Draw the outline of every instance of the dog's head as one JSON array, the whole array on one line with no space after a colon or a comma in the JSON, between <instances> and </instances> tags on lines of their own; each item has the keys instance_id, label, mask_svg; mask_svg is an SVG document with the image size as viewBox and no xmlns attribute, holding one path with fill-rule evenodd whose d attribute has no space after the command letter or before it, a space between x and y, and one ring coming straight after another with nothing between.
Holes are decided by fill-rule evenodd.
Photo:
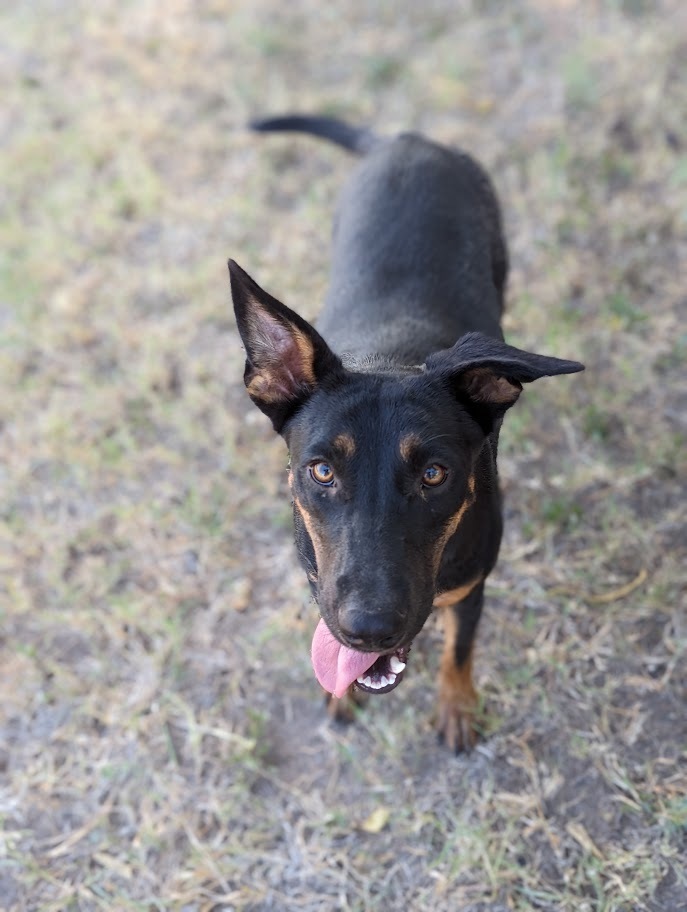
<instances>
[{"instance_id":1,"label":"dog's head","mask_svg":"<svg viewBox=\"0 0 687 912\"><path fill-rule=\"evenodd\" d=\"M384 693L399 683L408 648L431 612L444 548L468 516L475 496L477 462L486 440L497 431L505 411L518 399L523 384L543 376L581 371L580 364L521 351L475 332L463 337L452 348L430 356L424 365L409 369L348 370L311 325L263 290L231 260L231 283L237 322L247 355L244 379L251 399L267 415L288 444L297 547L323 616L313 643L313 661L320 682L339 696L355 680L362 688Z\"/></svg>"}]
</instances>

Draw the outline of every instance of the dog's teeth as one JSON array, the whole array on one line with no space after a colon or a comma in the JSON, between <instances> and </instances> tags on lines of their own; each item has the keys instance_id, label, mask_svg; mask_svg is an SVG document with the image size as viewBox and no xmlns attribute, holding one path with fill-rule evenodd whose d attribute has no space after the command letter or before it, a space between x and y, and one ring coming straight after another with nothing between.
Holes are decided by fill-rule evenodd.
<instances>
[{"instance_id":1,"label":"dog's teeth","mask_svg":"<svg viewBox=\"0 0 687 912\"><path fill-rule=\"evenodd\" d=\"M393 673L397 674L404 670L406 666L406 663L402 662L395 656L391 656L390 661L390 667Z\"/></svg>"},{"instance_id":2,"label":"dog's teeth","mask_svg":"<svg viewBox=\"0 0 687 912\"><path fill-rule=\"evenodd\" d=\"M396 683L397 674L391 672L387 675L383 675L378 679L373 680L370 675L362 676L362 675L357 678L358 683L366 687L374 689L381 689Z\"/></svg>"}]
</instances>

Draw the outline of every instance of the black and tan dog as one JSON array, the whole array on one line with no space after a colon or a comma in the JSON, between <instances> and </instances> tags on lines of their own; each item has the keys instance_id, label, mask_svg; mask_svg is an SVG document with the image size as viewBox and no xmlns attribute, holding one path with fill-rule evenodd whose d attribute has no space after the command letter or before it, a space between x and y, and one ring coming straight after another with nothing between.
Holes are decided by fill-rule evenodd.
<instances>
[{"instance_id":1,"label":"black and tan dog","mask_svg":"<svg viewBox=\"0 0 687 912\"><path fill-rule=\"evenodd\" d=\"M474 741L477 697L472 680L472 646L482 606L485 580L496 562L503 527L497 468L497 442L504 413L518 400L524 382L583 370L582 364L518 350L504 343L500 325L508 263L497 200L485 171L467 155L410 133L388 140L328 118L292 116L259 121L256 130L302 130L331 140L365 156L341 194L335 218L331 283L317 329L263 290L232 260L229 265L237 323L247 354L244 379L251 399L271 420L288 445L297 547L321 613L311 649L315 672L339 714L356 689L383 694L400 685L411 645L435 606L445 611L446 637L439 681L439 732L451 750L467 749Z\"/></svg>"}]
</instances>

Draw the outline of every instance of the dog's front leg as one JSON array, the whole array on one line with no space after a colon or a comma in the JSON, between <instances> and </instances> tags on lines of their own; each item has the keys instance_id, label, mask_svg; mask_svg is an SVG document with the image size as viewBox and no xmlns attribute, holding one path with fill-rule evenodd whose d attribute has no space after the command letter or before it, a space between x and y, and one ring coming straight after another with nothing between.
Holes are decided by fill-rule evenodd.
<instances>
[{"instance_id":1,"label":"dog's front leg","mask_svg":"<svg viewBox=\"0 0 687 912\"><path fill-rule=\"evenodd\" d=\"M472 680L472 664L474 639L483 604L484 580L477 580L471 586L455 592L461 599L451 605L451 593L443 593L434 603L444 610L445 639L439 677L438 734L440 740L453 752L469 751L475 744L478 734L478 695Z\"/></svg>"},{"instance_id":2,"label":"dog's front leg","mask_svg":"<svg viewBox=\"0 0 687 912\"><path fill-rule=\"evenodd\" d=\"M328 715L332 721L342 724L349 724L355 720L356 711L364 706L367 701L368 695L360 690L353 683L343 696L339 698L332 694L326 693L326 703Z\"/></svg>"}]
</instances>

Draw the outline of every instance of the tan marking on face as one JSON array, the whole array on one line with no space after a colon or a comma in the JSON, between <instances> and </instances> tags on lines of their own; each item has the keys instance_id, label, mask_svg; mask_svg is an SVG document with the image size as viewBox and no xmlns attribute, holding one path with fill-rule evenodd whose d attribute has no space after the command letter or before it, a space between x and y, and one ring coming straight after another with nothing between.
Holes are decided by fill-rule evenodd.
<instances>
[{"instance_id":1,"label":"tan marking on face","mask_svg":"<svg viewBox=\"0 0 687 912\"><path fill-rule=\"evenodd\" d=\"M435 547L434 556L434 574L436 575L439 569L444 550L449 540L457 530L465 514L474 502L475 496L475 478L471 475L468 480L468 487L469 493L456 513L449 519L441 533Z\"/></svg>"},{"instance_id":2,"label":"tan marking on face","mask_svg":"<svg viewBox=\"0 0 687 912\"><path fill-rule=\"evenodd\" d=\"M401 456L405 461L409 461L421 444L421 439L415 434L409 434L401 438L399 445L399 448Z\"/></svg>"},{"instance_id":3,"label":"tan marking on face","mask_svg":"<svg viewBox=\"0 0 687 912\"><path fill-rule=\"evenodd\" d=\"M350 433L341 433L336 436L332 442L333 447L341 451L345 457L352 458L356 450L356 444L354 439Z\"/></svg>"},{"instance_id":4,"label":"tan marking on face","mask_svg":"<svg viewBox=\"0 0 687 912\"><path fill-rule=\"evenodd\" d=\"M459 603L467 597L482 580L482 576L480 575L470 582L456 588L439 593L434 600L434 606L438 608L448 608Z\"/></svg>"},{"instance_id":5,"label":"tan marking on face","mask_svg":"<svg viewBox=\"0 0 687 912\"><path fill-rule=\"evenodd\" d=\"M306 530L312 542L315 553L316 566L321 569L326 564L327 556L323 540L318 534L311 514L303 507L298 498L294 497L294 505L301 517Z\"/></svg>"}]
</instances>

